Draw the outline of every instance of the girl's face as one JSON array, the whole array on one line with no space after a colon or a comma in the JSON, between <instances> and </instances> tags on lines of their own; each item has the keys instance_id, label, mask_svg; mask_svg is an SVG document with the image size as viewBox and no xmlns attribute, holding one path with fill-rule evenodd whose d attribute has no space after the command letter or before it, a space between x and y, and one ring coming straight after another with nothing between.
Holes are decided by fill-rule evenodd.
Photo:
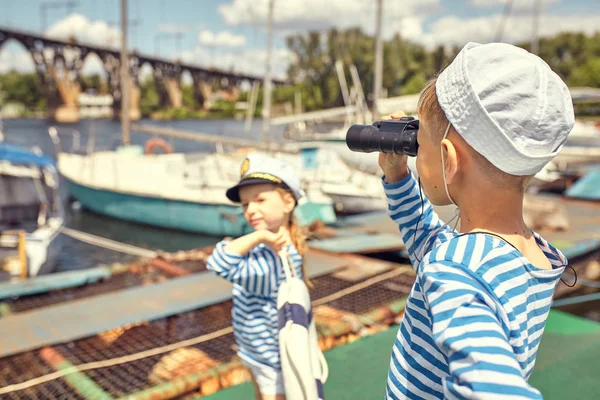
<instances>
[{"instance_id":1,"label":"girl's face","mask_svg":"<svg viewBox=\"0 0 600 400\"><path fill-rule=\"evenodd\" d=\"M246 186L242 186L239 190L240 199L244 212L244 216L246 220L255 231L262 230L268 230L276 233L282 225L287 224L295 205L294 197L289 192L281 193L275 185L266 183Z\"/></svg>"}]
</instances>

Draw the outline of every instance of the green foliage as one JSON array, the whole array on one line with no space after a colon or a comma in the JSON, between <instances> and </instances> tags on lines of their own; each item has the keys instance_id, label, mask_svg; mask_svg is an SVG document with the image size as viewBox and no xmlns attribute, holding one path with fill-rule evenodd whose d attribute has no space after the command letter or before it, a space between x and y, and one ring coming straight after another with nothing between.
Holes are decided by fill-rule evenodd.
<instances>
[{"instance_id":1,"label":"green foliage","mask_svg":"<svg viewBox=\"0 0 600 400\"><path fill-rule=\"evenodd\" d=\"M569 77L569 84L572 86L585 86L600 87L600 56L594 58L588 59L586 63L573 69Z\"/></svg>"},{"instance_id":2,"label":"green foliage","mask_svg":"<svg viewBox=\"0 0 600 400\"><path fill-rule=\"evenodd\" d=\"M38 77L35 73L29 74L20 74L15 71L11 71L0 76L0 90L4 93L3 98L4 102L14 102L23 104L27 110L43 110L39 107L45 107L45 101L41 102L40 100L43 99L42 87Z\"/></svg>"},{"instance_id":3,"label":"green foliage","mask_svg":"<svg viewBox=\"0 0 600 400\"><path fill-rule=\"evenodd\" d=\"M335 68L335 60L343 61L347 81L352 86L349 68L352 63L356 66L365 96L370 99L373 86L374 72L374 53L375 41L373 37L364 33L356 27L341 31L334 28L325 33L314 32L293 35L287 38L288 48L296 54L296 59L290 66L288 72L290 78L299 85L306 85L305 91L311 99L305 102L303 97L304 109L308 110L338 106L342 104L341 93ZM404 40L399 34L384 42L383 85L390 96L418 93L425 85L427 81L432 78L452 61L460 49L456 46L450 49L439 46L431 51L426 50L423 46ZM587 35L579 33L562 33L550 38L540 39L539 54L570 86L583 86L600 87L600 32L593 35ZM523 43L518 45L529 50L530 43ZM286 95L286 101L293 101L293 96Z\"/></svg>"},{"instance_id":4,"label":"green foliage","mask_svg":"<svg viewBox=\"0 0 600 400\"><path fill-rule=\"evenodd\" d=\"M183 108L196 109L200 108L200 107L196 99L196 95L195 95L193 86L189 85L184 85L186 86L182 86L182 104Z\"/></svg>"},{"instance_id":5,"label":"green foliage","mask_svg":"<svg viewBox=\"0 0 600 400\"><path fill-rule=\"evenodd\" d=\"M142 116L146 117L150 115L159 109L159 104L160 100L159 95L156 89L154 78L150 77L140 83L140 109Z\"/></svg>"},{"instance_id":6,"label":"green foliage","mask_svg":"<svg viewBox=\"0 0 600 400\"><path fill-rule=\"evenodd\" d=\"M413 75L404 86L402 90L402 94L406 95L419 93L426 85L427 81L423 73L418 73Z\"/></svg>"},{"instance_id":7,"label":"green foliage","mask_svg":"<svg viewBox=\"0 0 600 400\"><path fill-rule=\"evenodd\" d=\"M349 86L353 86L350 70L351 64L356 67L365 96L370 101L374 77L374 55L375 39L358 28L343 29L332 29L326 32L311 32L289 36L286 40L289 50L295 54L294 60L289 67L288 76L292 84L274 88L272 98L275 109L286 103L295 105L296 92L300 94L303 112L344 105L335 65L337 59L343 63L345 76ZM384 41L383 76L383 86L389 96L394 96L418 93L428 81L452 61L459 49L439 46L431 50L406 40L399 35ZM565 32L549 38L541 38L539 44L539 55L571 86L583 86L600 87L600 32L593 35ZM140 83L142 115L163 118L182 118L229 117L235 115L235 102L222 100L215 103L209 113L201 110L192 86L182 86L182 109L160 109L160 98L152 76ZM37 74L20 74L15 71L0 75L0 98L2 102L15 102L23 104L27 110L36 111L46 109L46 100ZM95 89L101 94L108 93L106 79L100 75L79 77L82 90ZM578 105L577 109L580 114L598 114L598 105L591 105ZM255 115L261 114L264 93L259 89ZM250 92L242 92L238 101L247 101ZM529 49L530 43L521 43L521 47Z\"/></svg>"},{"instance_id":8,"label":"green foliage","mask_svg":"<svg viewBox=\"0 0 600 400\"><path fill-rule=\"evenodd\" d=\"M194 110L186 108L176 108L171 107L159 110L150 113L148 116L154 119L163 119L167 120L180 119L197 119L204 118L208 117L208 112L201 110Z\"/></svg>"},{"instance_id":9,"label":"green foliage","mask_svg":"<svg viewBox=\"0 0 600 400\"><path fill-rule=\"evenodd\" d=\"M108 94L108 88L106 80L102 76L98 74L87 76L83 75L79 77L81 91L83 92L87 91L91 89L95 90L99 94Z\"/></svg>"},{"instance_id":10,"label":"green foliage","mask_svg":"<svg viewBox=\"0 0 600 400\"><path fill-rule=\"evenodd\" d=\"M350 71L351 64L356 67L365 96L370 99L374 81L374 56L375 38L362 32L360 28L351 28L343 31L332 29L326 33L309 32L308 34L297 34L287 38L287 43L290 50L296 54L295 62L291 64L288 72L290 79L299 84L305 110L342 106L343 102L335 65L338 60L343 63L346 80L351 88L353 83ZM433 76L438 70L449 63L457 52L457 48L447 53L441 46L429 53L423 46L406 41L398 34L383 43L384 52L382 84L390 96L417 93L423 88L427 80ZM294 99L288 95L287 101Z\"/></svg>"}]
</instances>

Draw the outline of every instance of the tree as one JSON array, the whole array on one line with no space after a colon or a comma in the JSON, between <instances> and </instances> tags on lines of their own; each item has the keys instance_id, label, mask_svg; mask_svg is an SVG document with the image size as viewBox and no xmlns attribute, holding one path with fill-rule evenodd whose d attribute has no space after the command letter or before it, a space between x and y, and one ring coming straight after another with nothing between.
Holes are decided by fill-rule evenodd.
<instances>
[{"instance_id":1,"label":"tree","mask_svg":"<svg viewBox=\"0 0 600 400\"><path fill-rule=\"evenodd\" d=\"M182 85L182 107L192 110L195 110L199 108L199 106L196 100L196 96L194 91L194 87L191 85Z\"/></svg>"},{"instance_id":2,"label":"tree","mask_svg":"<svg viewBox=\"0 0 600 400\"><path fill-rule=\"evenodd\" d=\"M108 84L106 80L99 74L95 74L91 75L84 75L80 76L79 80L82 93L90 90L95 90L99 94L103 95L108 94Z\"/></svg>"},{"instance_id":3,"label":"tree","mask_svg":"<svg viewBox=\"0 0 600 400\"><path fill-rule=\"evenodd\" d=\"M406 95L419 93L426 85L427 81L423 73L417 73L411 77L402 89L402 94Z\"/></svg>"},{"instance_id":4,"label":"tree","mask_svg":"<svg viewBox=\"0 0 600 400\"><path fill-rule=\"evenodd\" d=\"M586 63L572 70L569 76L569 82L568 82L570 86L586 86L600 88L600 56L595 58L589 59Z\"/></svg>"},{"instance_id":5,"label":"tree","mask_svg":"<svg viewBox=\"0 0 600 400\"><path fill-rule=\"evenodd\" d=\"M41 102L39 100L44 98L41 85L38 77L35 73L27 74L21 74L15 71L10 71L10 72L1 76L0 83L2 90L5 94L5 102L15 102L23 104L27 110L38 110L40 106L45 106L45 101Z\"/></svg>"},{"instance_id":6,"label":"tree","mask_svg":"<svg viewBox=\"0 0 600 400\"><path fill-rule=\"evenodd\" d=\"M159 97L153 77L149 77L140 83L140 109L143 116L147 116L159 109Z\"/></svg>"}]
</instances>

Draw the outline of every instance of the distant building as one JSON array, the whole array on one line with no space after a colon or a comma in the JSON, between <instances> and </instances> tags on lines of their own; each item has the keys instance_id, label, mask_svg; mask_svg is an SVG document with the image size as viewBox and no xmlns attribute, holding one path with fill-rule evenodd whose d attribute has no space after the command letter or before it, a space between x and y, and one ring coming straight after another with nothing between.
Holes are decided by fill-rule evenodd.
<instances>
[{"instance_id":1,"label":"distant building","mask_svg":"<svg viewBox=\"0 0 600 400\"><path fill-rule=\"evenodd\" d=\"M0 112L2 118L19 118L23 116L26 110L24 105L20 103L14 102L8 102L3 104Z\"/></svg>"},{"instance_id":2,"label":"distant building","mask_svg":"<svg viewBox=\"0 0 600 400\"><path fill-rule=\"evenodd\" d=\"M112 118L113 114L113 97L107 94L105 95L96 94L95 91L89 91L80 94L78 98L79 112L79 117L83 119Z\"/></svg>"}]
</instances>

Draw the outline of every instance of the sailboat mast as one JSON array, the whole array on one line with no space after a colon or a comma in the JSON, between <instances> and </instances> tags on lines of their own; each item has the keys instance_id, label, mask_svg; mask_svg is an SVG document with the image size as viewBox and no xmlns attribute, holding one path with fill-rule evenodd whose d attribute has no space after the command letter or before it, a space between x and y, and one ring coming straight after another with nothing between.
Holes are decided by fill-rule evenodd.
<instances>
[{"instance_id":1,"label":"sailboat mast","mask_svg":"<svg viewBox=\"0 0 600 400\"><path fill-rule=\"evenodd\" d=\"M375 70L373 94L373 117L376 121L379 118L378 101L381 96L382 84L383 62L383 44L381 36L382 34L382 14L383 0L377 0L377 5L375 31L376 40L375 47Z\"/></svg>"},{"instance_id":2,"label":"sailboat mast","mask_svg":"<svg viewBox=\"0 0 600 400\"><path fill-rule=\"evenodd\" d=\"M127 12L127 0L121 0L121 28L122 32L121 37L121 50L120 54L121 74L121 114L122 142L124 146L130 144L129 119L129 91L130 87L129 70L129 66L127 50L127 39L128 35L127 26L128 19Z\"/></svg>"},{"instance_id":3,"label":"sailboat mast","mask_svg":"<svg viewBox=\"0 0 600 400\"><path fill-rule=\"evenodd\" d=\"M271 110L271 92L272 88L271 75L272 41L273 12L274 10L274 0L269 0L268 7L267 43L266 68L264 78L264 87L263 108L262 112L263 118L263 127L262 129L264 146L269 147L269 134Z\"/></svg>"},{"instance_id":4,"label":"sailboat mast","mask_svg":"<svg viewBox=\"0 0 600 400\"><path fill-rule=\"evenodd\" d=\"M531 53L538 55L539 51L539 17L541 5L541 0L535 0L534 6L533 19L533 23L532 25L533 29L531 43Z\"/></svg>"}]
</instances>

